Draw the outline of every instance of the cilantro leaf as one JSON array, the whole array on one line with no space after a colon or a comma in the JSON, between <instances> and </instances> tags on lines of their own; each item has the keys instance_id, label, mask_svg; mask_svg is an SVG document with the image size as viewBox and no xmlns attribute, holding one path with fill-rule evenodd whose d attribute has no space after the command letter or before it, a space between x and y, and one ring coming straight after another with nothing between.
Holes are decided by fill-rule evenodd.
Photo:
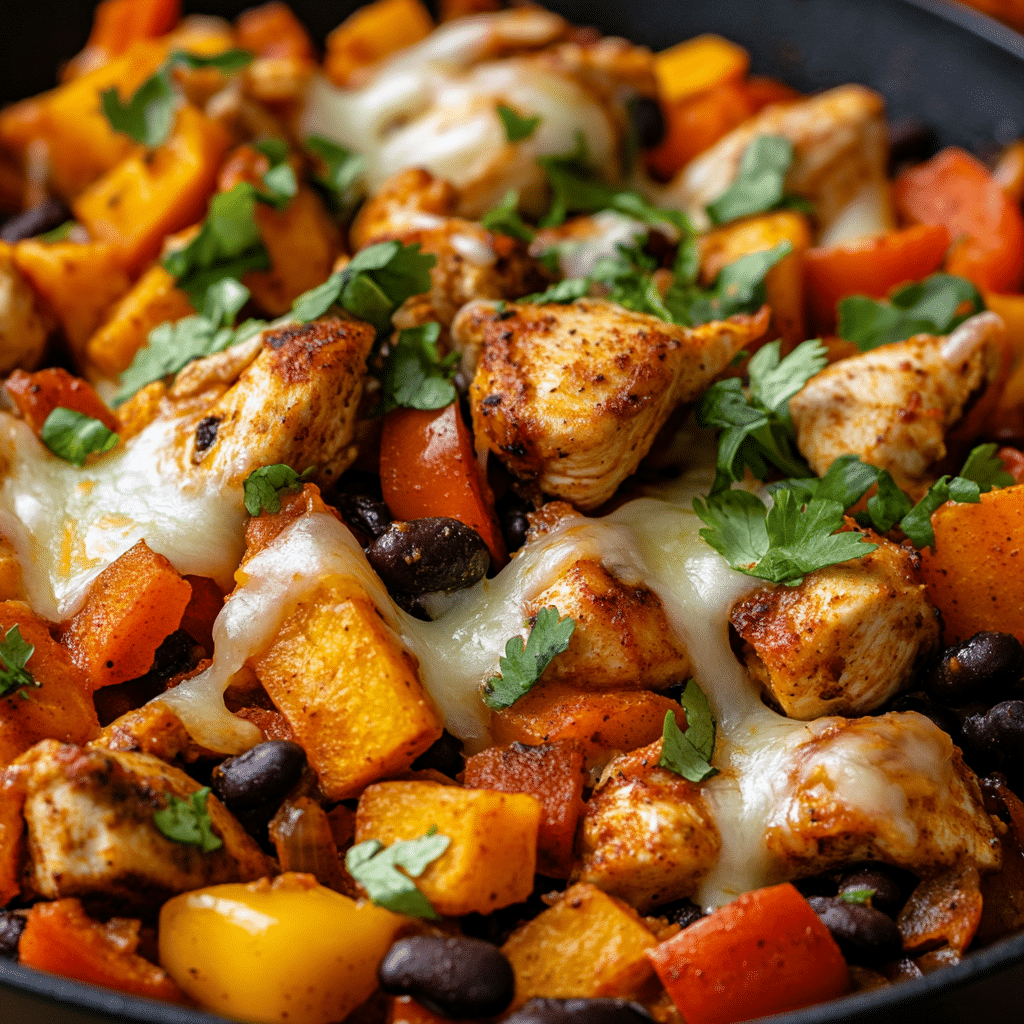
<instances>
[{"instance_id":1,"label":"cilantro leaf","mask_svg":"<svg viewBox=\"0 0 1024 1024\"><path fill-rule=\"evenodd\" d=\"M365 157L318 135L310 135L305 139L304 148L318 158L321 170L312 180L327 200L328 208L337 216L347 217L353 210L361 197L361 181L365 168Z\"/></svg>"},{"instance_id":2,"label":"cilantro leaf","mask_svg":"<svg viewBox=\"0 0 1024 1024\"><path fill-rule=\"evenodd\" d=\"M210 55L201 55L181 50L171 51L165 66L183 66L193 70L213 68L226 75L240 71L253 61L253 54L249 51L242 49L237 48Z\"/></svg>"},{"instance_id":3,"label":"cilantro leaf","mask_svg":"<svg viewBox=\"0 0 1024 1024\"><path fill-rule=\"evenodd\" d=\"M410 840L398 840L386 848L377 840L372 839L352 846L346 854L345 865L350 875L366 892L372 902L389 910L409 916L436 920L440 917L411 879L419 877L428 866L445 852L450 844L450 837L436 833L434 826L423 836Z\"/></svg>"},{"instance_id":4,"label":"cilantro leaf","mask_svg":"<svg viewBox=\"0 0 1024 1024\"><path fill-rule=\"evenodd\" d=\"M751 358L748 366L752 404L790 422L789 402L806 384L814 376L827 366L827 351L818 339L813 339L802 343L784 358L780 358L780 346L777 341L764 346Z\"/></svg>"},{"instance_id":5,"label":"cilantro leaf","mask_svg":"<svg viewBox=\"0 0 1024 1024\"><path fill-rule=\"evenodd\" d=\"M179 103L179 95L172 85L167 71L162 69L145 81L126 102L121 100L118 90L113 87L102 91L100 95L102 110L112 129L151 149L163 144L172 132Z\"/></svg>"},{"instance_id":6,"label":"cilantro leaf","mask_svg":"<svg viewBox=\"0 0 1024 1024\"><path fill-rule=\"evenodd\" d=\"M576 137L576 147L572 152L539 157L536 162L546 174L552 195L552 201L548 212L539 220L542 227L554 227L563 223L570 213L592 213L607 208L619 189L601 180L591 165L585 135L579 130Z\"/></svg>"},{"instance_id":7,"label":"cilantro leaf","mask_svg":"<svg viewBox=\"0 0 1024 1024\"><path fill-rule=\"evenodd\" d=\"M733 568L748 575L792 586L797 586L810 571L866 555L877 548L856 532L834 533L843 523L844 507L838 502L814 498L804 503L788 488L773 493L774 503L770 510L754 495L744 491L729 490L694 500L694 511L706 525L699 535L726 559Z\"/></svg>"},{"instance_id":8,"label":"cilantro leaf","mask_svg":"<svg viewBox=\"0 0 1024 1024\"><path fill-rule=\"evenodd\" d=\"M535 304L555 303L566 304L588 295L590 291L590 280L585 278L569 278L551 286L543 292L530 295L518 301Z\"/></svg>"},{"instance_id":9,"label":"cilantro leaf","mask_svg":"<svg viewBox=\"0 0 1024 1024\"><path fill-rule=\"evenodd\" d=\"M863 887L865 888L847 889L839 894L839 898L843 901L847 903L859 905L870 905L871 898L875 895L877 890L871 887Z\"/></svg>"},{"instance_id":10,"label":"cilantro leaf","mask_svg":"<svg viewBox=\"0 0 1024 1024\"><path fill-rule=\"evenodd\" d=\"M68 220L48 231L36 236L38 241L46 244L50 244L67 240L78 223L74 220Z\"/></svg>"},{"instance_id":11,"label":"cilantro leaf","mask_svg":"<svg viewBox=\"0 0 1024 1024\"><path fill-rule=\"evenodd\" d=\"M223 840L212 831L212 823L207 810L207 801L211 791L209 787L203 787L188 798L183 800L168 792L168 806L154 812L153 819L157 828L166 838L182 844L198 846L204 853L212 852L223 847Z\"/></svg>"},{"instance_id":12,"label":"cilantro leaf","mask_svg":"<svg viewBox=\"0 0 1024 1024\"><path fill-rule=\"evenodd\" d=\"M48 416L43 425L40 437L43 443L53 454L79 467L83 466L90 453L105 453L115 447L119 440L119 435L105 426L101 421L74 410L58 406Z\"/></svg>"},{"instance_id":13,"label":"cilantro leaf","mask_svg":"<svg viewBox=\"0 0 1024 1024\"><path fill-rule=\"evenodd\" d=\"M262 188L256 190L256 198L279 210L286 208L298 192L298 183L294 169L289 161L289 146L282 138L269 138L253 143L254 148L265 156L271 164L262 177Z\"/></svg>"},{"instance_id":14,"label":"cilantro leaf","mask_svg":"<svg viewBox=\"0 0 1024 1024\"><path fill-rule=\"evenodd\" d=\"M664 303L652 273L657 267L656 261L636 246L626 246L619 243L617 256L599 260L595 266L589 280L603 286L607 292L607 298L627 308L671 321L671 315Z\"/></svg>"},{"instance_id":15,"label":"cilantro leaf","mask_svg":"<svg viewBox=\"0 0 1024 1024\"><path fill-rule=\"evenodd\" d=\"M249 474L243 483L245 507L250 516L258 516L264 511L274 514L281 510L280 492L298 489L312 474L315 468L309 467L300 475L285 464L275 464L258 468Z\"/></svg>"},{"instance_id":16,"label":"cilantro leaf","mask_svg":"<svg viewBox=\"0 0 1024 1024\"><path fill-rule=\"evenodd\" d=\"M481 219L482 226L492 232L504 234L528 243L535 237L535 232L524 223L518 211L519 199L519 191L511 190L506 193L500 205L485 214Z\"/></svg>"},{"instance_id":17,"label":"cilantro leaf","mask_svg":"<svg viewBox=\"0 0 1024 1024\"><path fill-rule=\"evenodd\" d=\"M483 702L494 710L502 710L510 706L529 691L555 656L567 649L576 624L570 616L560 619L557 608L550 606L539 610L526 644L520 636L509 638L505 650L505 656L500 659L500 675L489 678L483 690Z\"/></svg>"},{"instance_id":18,"label":"cilantro leaf","mask_svg":"<svg viewBox=\"0 0 1024 1024\"><path fill-rule=\"evenodd\" d=\"M897 485L888 471L879 470L877 480L878 491L867 501L867 515L873 528L880 533L885 533L901 522L912 511L912 503L908 496ZM861 517L857 516L858 522L861 522Z\"/></svg>"},{"instance_id":19,"label":"cilantro leaf","mask_svg":"<svg viewBox=\"0 0 1024 1024\"><path fill-rule=\"evenodd\" d=\"M516 110L502 103L497 103L496 110L505 130L507 141L513 143L530 138L534 133L542 120L540 116L521 116Z\"/></svg>"},{"instance_id":20,"label":"cilantro leaf","mask_svg":"<svg viewBox=\"0 0 1024 1024\"><path fill-rule=\"evenodd\" d=\"M982 493L986 493L994 487L1012 486L1015 482L1014 476L1005 471L1003 461L994 455L998 448L997 443L989 443L975 447L969 454L960 472L960 477L978 484Z\"/></svg>"},{"instance_id":21,"label":"cilantro leaf","mask_svg":"<svg viewBox=\"0 0 1024 1024\"><path fill-rule=\"evenodd\" d=\"M793 147L789 140L781 136L763 135L754 139L746 148L741 158L736 178L720 196L705 208L713 224L721 225L743 217L772 210L783 203L785 178L793 162Z\"/></svg>"},{"instance_id":22,"label":"cilantro leaf","mask_svg":"<svg viewBox=\"0 0 1024 1024\"><path fill-rule=\"evenodd\" d=\"M984 302L976 287L964 278L938 272L919 282L906 285L892 292L887 302L858 295L845 298L838 303L838 335L856 344L861 351L868 351L881 345L901 341L920 333L945 335L969 317L985 309ZM958 312L966 303L970 308L965 312Z\"/></svg>"},{"instance_id":23,"label":"cilantro leaf","mask_svg":"<svg viewBox=\"0 0 1024 1024\"><path fill-rule=\"evenodd\" d=\"M717 774L718 770L712 767L709 762L714 750L716 728L706 696L692 678L687 682L680 701L686 711L687 729L683 733L679 728L673 712L667 712L664 720L662 752L658 764L691 782L699 783Z\"/></svg>"},{"instance_id":24,"label":"cilantro leaf","mask_svg":"<svg viewBox=\"0 0 1024 1024\"><path fill-rule=\"evenodd\" d=\"M440 331L440 324L428 323L418 327L401 330L388 356L381 379L383 392L381 412L385 413L399 407L427 410L444 408L456 400L457 393L451 381L460 358L456 351L440 359L436 346Z\"/></svg>"},{"instance_id":25,"label":"cilantro leaf","mask_svg":"<svg viewBox=\"0 0 1024 1024\"><path fill-rule=\"evenodd\" d=\"M40 688L42 684L36 680L26 668L27 663L36 648L22 638L18 624L9 628L0 644L0 697L10 697L17 693L26 699L25 688Z\"/></svg>"}]
</instances>

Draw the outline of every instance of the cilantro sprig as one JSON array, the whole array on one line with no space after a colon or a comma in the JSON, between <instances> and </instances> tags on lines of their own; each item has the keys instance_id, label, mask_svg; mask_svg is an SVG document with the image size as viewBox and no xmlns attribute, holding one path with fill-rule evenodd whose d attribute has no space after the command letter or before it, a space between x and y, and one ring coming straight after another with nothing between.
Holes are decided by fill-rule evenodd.
<instances>
[{"instance_id":1,"label":"cilantro sprig","mask_svg":"<svg viewBox=\"0 0 1024 1024\"><path fill-rule=\"evenodd\" d=\"M947 334L976 313L984 311L985 305L981 295L972 282L958 276L936 273L918 282L905 285L892 292L886 302L859 295L844 298L838 304L838 335L846 340L854 342L861 351L868 351L885 344L901 341L921 333L937 335Z\"/></svg>"},{"instance_id":2,"label":"cilantro sprig","mask_svg":"<svg viewBox=\"0 0 1024 1024\"><path fill-rule=\"evenodd\" d=\"M505 130L507 141L511 144L530 138L534 133L542 120L540 116L523 116L513 108L503 103L497 103L496 111Z\"/></svg>"},{"instance_id":3,"label":"cilantro sprig","mask_svg":"<svg viewBox=\"0 0 1024 1024\"><path fill-rule=\"evenodd\" d=\"M762 135L755 138L743 152L735 179L723 193L705 208L713 225L722 225L740 218L770 211L786 204L785 179L793 161L793 146L789 140L781 136Z\"/></svg>"},{"instance_id":4,"label":"cilantro sprig","mask_svg":"<svg viewBox=\"0 0 1024 1024\"><path fill-rule=\"evenodd\" d=\"M275 515L281 508L281 493L299 489L314 472L314 467L309 467L300 474L283 464L273 464L256 469L249 474L243 484L245 507L250 516L256 517L264 511Z\"/></svg>"},{"instance_id":5,"label":"cilantro sprig","mask_svg":"<svg viewBox=\"0 0 1024 1024\"><path fill-rule=\"evenodd\" d=\"M119 435L97 419L88 416L80 412L63 407L57 407L46 417L40 436L43 443L53 454L79 467L83 467L89 454L95 453L102 454L114 448L119 440Z\"/></svg>"},{"instance_id":6,"label":"cilantro sprig","mask_svg":"<svg viewBox=\"0 0 1024 1024\"><path fill-rule=\"evenodd\" d=\"M298 182L294 169L289 160L290 150L286 141L279 138L267 138L253 143L254 148L266 157L269 162L268 170L262 174L262 187L256 187L256 198L280 210L285 208L298 193Z\"/></svg>"},{"instance_id":7,"label":"cilantro sprig","mask_svg":"<svg viewBox=\"0 0 1024 1024\"><path fill-rule=\"evenodd\" d=\"M203 787L188 798L183 800L169 793L167 806L154 812L153 817L154 823L163 836L181 844L197 846L205 853L213 852L223 846L223 840L213 832L212 823L207 808L207 802L211 791L209 787Z\"/></svg>"},{"instance_id":8,"label":"cilantro sprig","mask_svg":"<svg viewBox=\"0 0 1024 1024\"><path fill-rule=\"evenodd\" d=\"M576 625L575 620L570 616L560 619L557 607L550 606L539 610L525 645L521 636L514 636L507 641L504 655L499 662L500 674L489 679L483 689L482 695L485 705L497 711L507 709L530 690L556 655L566 650Z\"/></svg>"},{"instance_id":9,"label":"cilantro sprig","mask_svg":"<svg viewBox=\"0 0 1024 1024\"><path fill-rule=\"evenodd\" d=\"M25 689L32 688L40 688L42 684L27 670L26 665L36 649L22 637L19 626L15 624L5 633L0 645L0 698L12 697L16 693L24 699L29 699Z\"/></svg>"},{"instance_id":10,"label":"cilantro sprig","mask_svg":"<svg viewBox=\"0 0 1024 1024\"><path fill-rule=\"evenodd\" d=\"M515 190L509 190L499 205L485 214L481 219L482 226L491 232L504 234L528 243L532 241L535 236L535 231L525 223L518 211L520 196L519 192Z\"/></svg>"},{"instance_id":11,"label":"cilantro sprig","mask_svg":"<svg viewBox=\"0 0 1024 1024\"><path fill-rule=\"evenodd\" d=\"M696 410L698 424L721 430L712 495L724 490L733 482L741 480L747 467L758 479L765 480L772 468L794 477L811 477L812 473L795 448L795 429L788 409L789 401L827 362L826 351L818 340L810 340L802 343L784 358L780 358L780 343L776 341L762 347L749 361L750 389L747 395L738 378L728 378L715 384L705 392Z\"/></svg>"},{"instance_id":12,"label":"cilantro sprig","mask_svg":"<svg viewBox=\"0 0 1024 1024\"><path fill-rule=\"evenodd\" d=\"M239 71L252 61L253 55L247 51L235 49L211 56L201 56L178 50L171 52L159 69L149 78L144 81L127 101L122 100L116 88L105 89L100 95L102 110L112 129L151 149L166 143L173 129L177 111L182 101L181 95L173 82L172 73L177 66L191 69L216 68L226 75Z\"/></svg>"},{"instance_id":13,"label":"cilantro sprig","mask_svg":"<svg viewBox=\"0 0 1024 1024\"><path fill-rule=\"evenodd\" d=\"M839 898L846 903L860 905L870 906L870 902L872 898L876 894L877 890L872 887L863 887L865 888L847 889L839 894Z\"/></svg>"},{"instance_id":14,"label":"cilantro sprig","mask_svg":"<svg viewBox=\"0 0 1024 1024\"><path fill-rule=\"evenodd\" d=\"M333 214L346 219L354 210L362 195L363 176L365 169L365 157L318 135L310 135L305 139L304 148L315 156L321 169L312 179Z\"/></svg>"},{"instance_id":15,"label":"cilantro sprig","mask_svg":"<svg viewBox=\"0 0 1024 1024\"><path fill-rule=\"evenodd\" d=\"M427 410L444 408L456 400L457 392L451 381L460 358L457 351L440 358L436 347L440 332L440 324L432 322L417 327L401 330L388 355L381 377L383 395L380 412L385 413L399 407Z\"/></svg>"},{"instance_id":16,"label":"cilantro sprig","mask_svg":"<svg viewBox=\"0 0 1024 1024\"><path fill-rule=\"evenodd\" d=\"M380 841L373 839L352 846L346 854L345 865L350 875L366 892L372 902L393 912L438 921L439 916L421 891L417 888L412 879L417 878L446 851L451 842L450 837L437 833L433 825L424 836L409 840L399 840L385 848Z\"/></svg>"},{"instance_id":17,"label":"cilantro sprig","mask_svg":"<svg viewBox=\"0 0 1024 1024\"><path fill-rule=\"evenodd\" d=\"M709 764L714 751L716 725L706 696L694 680L689 679L679 700L686 712L687 727L685 732L680 730L672 711L667 712L664 720L662 753L658 764L693 783L700 783L717 774L718 770Z\"/></svg>"}]
</instances>

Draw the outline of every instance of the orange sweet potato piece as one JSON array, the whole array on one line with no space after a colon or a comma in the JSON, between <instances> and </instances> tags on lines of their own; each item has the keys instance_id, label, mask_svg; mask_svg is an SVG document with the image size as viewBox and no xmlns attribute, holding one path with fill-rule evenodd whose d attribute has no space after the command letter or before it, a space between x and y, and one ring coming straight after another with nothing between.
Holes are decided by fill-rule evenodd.
<instances>
[{"instance_id":1,"label":"orange sweet potato piece","mask_svg":"<svg viewBox=\"0 0 1024 1024\"><path fill-rule=\"evenodd\" d=\"M314 60L316 56L315 49L306 29L286 4L274 1L242 12L235 23L239 47L249 51L259 57L278 58L295 58L305 60Z\"/></svg>"},{"instance_id":2,"label":"orange sweet potato piece","mask_svg":"<svg viewBox=\"0 0 1024 1024\"><path fill-rule=\"evenodd\" d=\"M445 22L458 18L475 14L497 11L503 7L501 0L440 0L439 7L439 20Z\"/></svg>"},{"instance_id":3,"label":"orange sweet potato piece","mask_svg":"<svg viewBox=\"0 0 1024 1024\"><path fill-rule=\"evenodd\" d=\"M327 36L324 72L336 85L347 86L353 73L425 38L434 29L433 21L425 6L418 0L378 0L356 11Z\"/></svg>"},{"instance_id":4,"label":"orange sweet potato piece","mask_svg":"<svg viewBox=\"0 0 1024 1024\"><path fill-rule=\"evenodd\" d=\"M981 495L981 504L946 503L932 515L935 548L922 551L922 575L930 598L943 614L945 643L969 638L979 631L990 630L1009 632L1024 642L1024 486L1016 485Z\"/></svg>"},{"instance_id":5,"label":"orange sweet potato piece","mask_svg":"<svg viewBox=\"0 0 1024 1024\"><path fill-rule=\"evenodd\" d=\"M218 169L231 140L223 126L187 104L179 111L173 132L163 145L153 150L134 153L90 185L73 204L74 214L94 239L110 243L117 251L123 265L133 276L159 254L164 237L201 219L215 186Z\"/></svg>"},{"instance_id":6,"label":"orange sweet potato piece","mask_svg":"<svg viewBox=\"0 0 1024 1024\"><path fill-rule=\"evenodd\" d=\"M268 545L289 525L297 519L308 513L330 513L340 520L340 515L322 500L318 486L311 483L305 483L301 490L280 493L281 509L276 513L262 512L259 516L251 518L247 524L245 536L246 544L245 560L251 558Z\"/></svg>"},{"instance_id":7,"label":"orange sweet potato piece","mask_svg":"<svg viewBox=\"0 0 1024 1024\"><path fill-rule=\"evenodd\" d=\"M191 596L183 614L179 628L183 630L210 653L213 649L212 631L214 620L223 608L224 594L219 585L212 578L194 575L185 575L184 579L188 582L191 588Z\"/></svg>"},{"instance_id":8,"label":"orange sweet potato piece","mask_svg":"<svg viewBox=\"0 0 1024 1024\"><path fill-rule=\"evenodd\" d=\"M51 412L58 407L70 409L101 421L110 431L119 432L120 424L116 415L109 409L90 384L59 367L53 367L31 373L16 369L4 384L25 420L37 435L41 434L42 428Z\"/></svg>"},{"instance_id":9,"label":"orange sweet potato piece","mask_svg":"<svg viewBox=\"0 0 1024 1024\"><path fill-rule=\"evenodd\" d=\"M539 800L542 809L538 840L538 872L549 877L567 878L571 870L576 828L583 809L584 754L574 742L563 740L537 746L514 743L507 747L490 747L467 759L463 781L467 787L533 795Z\"/></svg>"},{"instance_id":10,"label":"orange sweet potato piece","mask_svg":"<svg viewBox=\"0 0 1024 1024\"><path fill-rule=\"evenodd\" d=\"M945 945L962 954L972 940L981 918L982 908L979 873L975 866L953 869L920 882L898 915L897 924L903 938L903 949L910 955L916 955Z\"/></svg>"},{"instance_id":11,"label":"orange sweet potato piece","mask_svg":"<svg viewBox=\"0 0 1024 1024\"><path fill-rule=\"evenodd\" d=\"M93 690L141 676L151 668L157 648L178 627L191 596L191 588L165 557L155 552L142 540L102 571L91 587L84 606L72 619L62 638L76 664L84 671Z\"/></svg>"},{"instance_id":12,"label":"orange sweet potato piece","mask_svg":"<svg viewBox=\"0 0 1024 1024\"><path fill-rule=\"evenodd\" d=\"M492 736L499 746L515 742L534 745L569 739L578 743L587 769L604 760L609 751L629 752L650 743L662 736L666 711L674 711L681 728L685 729L685 715L678 704L667 697L648 691L611 690L600 692L589 692L577 686L553 683L539 683L509 708L492 714Z\"/></svg>"},{"instance_id":13,"label":"orange sweet potato piece","mask_svg":"<svg viewBox=\"0 0 1024 1024\"><path fill-rule=\"evenodd\" d=\"M48 624L20 602L0 603L0 631L4 635L16 625L24 640L36 648L25 666L40 687L27 690L25 700L16 692L0 700L0 765L6 764L41 740L50 738L81 745L95 738L100 728L87 680L79 667L73 663L67 651L51 637Z\"/></svg>"},{"instance_id":14,"label":"orange sweet potato piece","mask_svg":"<svg viewBox=\"0 0 1024 1024\"><path fill-rule=\"evenodd\" d=\"M181 0L103 0L96 7L92 29L85 48L65 66L61 75L62 81L69 81L105 64L111 59L120 55L134 42L155 38L170 31L181 17Z\"/></svg>"},{"instance_id":15,"label":"orange sweet potato piece","mask_svg":"<svg viewBox=\"0 0 1024 1024\"><path fill-rule=\"evenodd\" d=\"M409 996L388 996L387 1024L446 1024L447 1018L434 1013Z\"/></svg>"}]
</instances>

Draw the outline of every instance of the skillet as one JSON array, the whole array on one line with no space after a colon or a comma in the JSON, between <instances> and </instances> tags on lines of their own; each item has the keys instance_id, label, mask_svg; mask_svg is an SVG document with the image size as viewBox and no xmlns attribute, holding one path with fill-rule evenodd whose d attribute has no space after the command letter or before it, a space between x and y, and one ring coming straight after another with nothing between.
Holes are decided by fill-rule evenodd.
<instances>
[{"instance_id":1,"label":"skillet","mask_svg":"<svg viewBox=\"0 0 1024 1024\"><path fill-rule=\"evenodd\" d=\"M985 157L1024 133L1024 38L986 17L945 0L716 0L711 4L682 0L545 0L545 5L574 20L658 49L702 32L715 31L745 46L751 52L753 72L781 78L806 93L848 82L861 82L885 94L891 122L920 124L932 130L934 147L957 144ZM1020 993L1024 986L1024 933L969 955L963 963L918 980L771 1018L777 1024L860 1024L1001 1021L1020 1020ZM4 1024L226 1024L221 1017L118 994L0 961L0 1021ZM63 0L56 6L23 1L4 10L4 31L0 43L0 103L36 93L53 85L55 68L81 48L90 28L93 0ZM358 4L359 0L290 0L290 5L319 40ZM185 12L234 15L258 0L185 0Z\"/></svg>"}]
</instances>

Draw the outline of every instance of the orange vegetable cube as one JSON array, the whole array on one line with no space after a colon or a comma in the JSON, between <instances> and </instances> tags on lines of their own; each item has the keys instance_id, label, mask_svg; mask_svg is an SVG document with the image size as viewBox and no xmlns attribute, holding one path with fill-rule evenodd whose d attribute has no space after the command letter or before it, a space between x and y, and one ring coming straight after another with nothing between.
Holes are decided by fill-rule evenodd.
<instances>
[{"instance_id":1,"label":"orange vegetable cube","mask_svg":"<svg viewBox=\"0 0 1024 1024\"><path fill-rule=\"evenodd\" d=\"M357 10L327 36L324 72L338 86L347 86L353 73L425 38L434 28L433 20L426 8L419 0L378 0Z\"/></svg>"},{"instance_id":2,"label":"orange vegetable cube","mask_svg":"<svg viewBox=\"0 0 1024 1024\"><path fill-rule=\"evenodd\" d=\"M181 0L103 0L96 7L92 28L85 48L65 66L61 74L62 81L67 82L105 64L112 58L120 55L135 41L155 38L171 30L181 16Z\"/></svg>"},{"instance_id":3,"label":"orange vegetable cube","mask_svg":"<svg viewBox=\"0 0 1024 1024\"><path fill-rule=\"evenodd\" d=\"M538 837L538 872L550 877L567 878L571 870L576 829L584 807L582 797L584 776L582 751L572 741L557 741L539 746L530 746L514 743L508 747L491 747L467 759L463 779L467 787L511 793L528 793L540 801L542 813Z\"/></svg>"},{"instance_id":4,"label":"orange vegetable cube","mask_svg":"<svg viewBox=\"0 0 1024 1024\"><path fill-rule=\"evenodd\" d=\"M540 803L532 796L463 788L422 781L376 783L366 788L359 800L356 819L356 843L376 838L386 847L397 840L420 838L432 827L451 840L447 850L414 881L440 916L458 916L473 912L486 913L522 901L532 892L536 863L537 834L541 815Z\"/></svg>"},{"instance_id":5,"label":"orange vegetable cube","mask_svg":"<svg viewBox=\"0 0 1024 1024\"><path fill-rule=\"evenodd\" d=\"M446 22L458 18L480 13L497 11L501 9L501 0L440 0L439 9L439 17L442 22Z\"/></svg>"},{"instance_id":6,"label":"orange vegetable cube","mask_svg":"<svg viewBox=\"0 0 1024 1024\"><path fill-rule=\"evenodd\" d=\"M287 5L276 0L242 12L235 23L239 47L249 51L259 57L280 58L295 58L303 60L314 60L316 56L315 49L306 29Z\"/></svg>"},{"instance_id":7,"label":"orange vegetable cube","mask_svg":"<svg viewBox=\"0 0 1024 1024\"><path fill-rule=\"evenodd\" d=\"M109 409L90 384L57 366L31 373L20 370L15 370L4 384L28 425L39 435L50 413L58 407L66 408L101 421L110 431L119 432L120 424L116 415Z\"/></svg>"},{"instance_id":8,"label":"orange vegetable cube","mask_svg":"<svg viewBox=\"0 0 1024 1024\"><path fill-rule=\"evenodd\" d=\"M224 602L224 594L219 585L211 578L189 574L184 576L191 588L191 596L182 617L180 628L206 649L209 654L213 652L212 630L214 621L222 609Z\"/></svg>"},{"instance_id":9,"label":"orange vegetable cube","mask_svg":"<svg viewBox=\"0 0 1024 1024\"><path fill-rule=\"evenodd\" d=\"M447 1018L434 1013L409 996L388 996L387 1024L446 1024Z\"/></svg>"},{"instance_id":10,"label":"orange vegetable cube","mask_svg":"<svg viewBox=\"0 0 1024 1024\"><path fill-rule=\"evenodd\" d=\"M660 98L669 104L687 99L727 81L738 81L744 78L749 68L750 59L746 49L716 34L704 34L678 44L656 55L654 61Z\"/></svg>"},{"instance_id":11,"label":"orange vegetable cube","mask_svg":"<svg viewBox=\"0 0 1024 1024\"><path fill-rule=\"evenodd\" d=\"M191 595L191 588L165 557L151 550L144 541L140 541L101 572L91 587L84 606L72 619L62 638L76 664L84 671L93 690L139 677L147 672L152 665L157 647L178 627Z\"/></svg>"}]
</instances>

